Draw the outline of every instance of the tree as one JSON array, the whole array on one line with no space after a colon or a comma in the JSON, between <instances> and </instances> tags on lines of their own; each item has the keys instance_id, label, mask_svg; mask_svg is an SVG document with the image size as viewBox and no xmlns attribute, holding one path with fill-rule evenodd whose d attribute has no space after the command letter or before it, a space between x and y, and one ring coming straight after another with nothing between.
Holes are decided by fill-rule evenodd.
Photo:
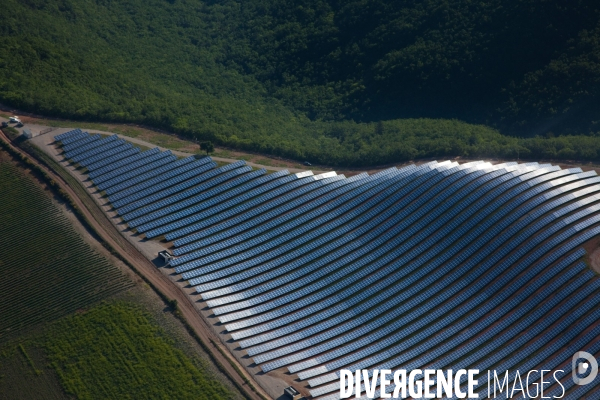
<instances>
[{"instance_id":1,"label":"tree","mask_svg":"<svg viewBox=\"0 0 600 400\"><path fill-rule=\"evenodd\" d=\"M375 134L378 135L383 135L384 133L384 128L383 123L382 121L378 121L375 126Z\"/></svg>"},{"instance_id":2,"label":"tree","mask_svg":"<svg viewBox=\"0 0 600 400\"><path fill-rule=\"evenodd\" d=\"M202 142L200 145L200 149L207 152L206 153L207 155L212 152L214 151L214 146L212 142L210 141L206 141L208 142Z\"/></svg>"}]
</instances>

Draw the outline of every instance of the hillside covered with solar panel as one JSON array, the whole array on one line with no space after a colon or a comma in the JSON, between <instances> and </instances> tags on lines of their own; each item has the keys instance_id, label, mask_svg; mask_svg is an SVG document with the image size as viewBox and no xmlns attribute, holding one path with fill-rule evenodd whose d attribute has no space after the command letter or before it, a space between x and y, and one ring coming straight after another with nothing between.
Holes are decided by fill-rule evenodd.
<instances>
[{"instance_id":1,"label":"hillside covered with solar panel","mask_svg":"<svg viewBox=\"0 0 600 400\"><path fill-rule=\"evenodd\" d=\"M251 359L251 367L298 387L307 398L339 399L340 369L402 369L563 370L559 376L570 398L593 396L600 390L595 384L576 386L571 379L571 358L578 350L600 355L600 283L587 251L600 237L600 177L594 172L548 164L435 161L389 168L372 174L360 173L349 177L332 171L326 173L275 171L251 168L243 161L219 166L208 156L179 157L157 148L143 151L117 136L92 135L77 129L54 137L64 156L90 179L128 229L172 253L168 272L196 292L212 317L206 321L222 333L222 340L235 342L234 357ZM481 398L488 398L488 375L480 373L476 390ZM545 396L562 391L548 382Z\"/></svg>"}]
</instances>

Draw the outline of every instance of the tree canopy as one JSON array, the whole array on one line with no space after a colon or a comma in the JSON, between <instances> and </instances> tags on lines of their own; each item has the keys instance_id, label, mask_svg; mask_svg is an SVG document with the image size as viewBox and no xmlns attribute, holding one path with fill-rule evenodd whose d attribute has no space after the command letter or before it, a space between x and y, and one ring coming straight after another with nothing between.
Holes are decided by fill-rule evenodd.
<instances>
[{"instance_id":1,"label":"tree canopy","mask_svg":"<svg viewBox=\"0 0 600 400\"><path fill-rule=\"evenodd\" d=\"M9 105L46 115L76 119L142 123L221 145L334 165L371 165L425 157L472 156L597 159L600 153L599 103L600 73L600 4L591 0L428 0L422 1L340 0L143 0L3 0L4 10L10 10L0 24L0 100Z\"/></svg>"}]
</instances>

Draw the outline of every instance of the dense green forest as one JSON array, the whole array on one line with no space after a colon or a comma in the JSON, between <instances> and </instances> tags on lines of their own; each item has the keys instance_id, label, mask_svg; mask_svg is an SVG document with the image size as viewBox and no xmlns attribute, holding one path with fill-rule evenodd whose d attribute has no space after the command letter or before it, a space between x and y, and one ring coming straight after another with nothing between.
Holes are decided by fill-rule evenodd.
<instances>
[{"instance_id":1,"label":"dense green forest","mask_svg":"<svg viewBox=\"0 0 600 400\"><path fill-rule=\"evenodd\" d=\"M598 160L600 153L600 3L590 0L413 0L401 1L367 0L204 0L0 0L5 15L0 25L0 102L40 114L86 120L142 123L222 145L333 165L370 165L427 157L464 156L470 157L547 158Z\"/></svg>"}]
</instances>

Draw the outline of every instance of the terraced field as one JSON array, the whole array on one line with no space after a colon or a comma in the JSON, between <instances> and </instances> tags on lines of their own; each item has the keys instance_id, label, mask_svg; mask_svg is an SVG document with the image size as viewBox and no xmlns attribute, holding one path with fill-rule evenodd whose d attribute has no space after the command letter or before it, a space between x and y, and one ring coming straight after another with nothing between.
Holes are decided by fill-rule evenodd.
<instances>
[{"instance_id":1,"label":"terraced field","mask_svg":"<svg viewBox=\"0 0 600 400\"><path fill-rule=\"evenodd\" d=\"M132 286L133 282L105 258L92 249L72 227L71 222L51 199L30 176L3 155L0 159L0 244L0 313L0 338L40 323L51 321L97 302Z\"/></svg>"},{"instance_id":2,"label":"terraced field","mask_svg":"<svg viewBox=\"0 0 600 400\"><path fill-rule=\"evenodd\" d=\"M64 157L82 168L130 228L150 239L165 239L174 245L173 271L192 286L230 336L264 373L280 374L295 382L304 394L321 399L338 399L340 369L479 369L477 392L481 398L488 396L487 370L563 369L558 375L567 391L566 398L596 398L599 382L577 388L572 380L570 359L577 350L600 354L600 280L587 264L584 246L600 238L600 179L595 172L538 163L436 162L389 169L373 175L361 174L347 178L332 172L324 174L254 171L240 162L217 168L210 158L177 158L154 149L129 155L129 144L114 137L96 137L77 130L55 137L64 150ZM561 387L545 384L545 395L560 394Z\"/></svg>"}]
</instances>

